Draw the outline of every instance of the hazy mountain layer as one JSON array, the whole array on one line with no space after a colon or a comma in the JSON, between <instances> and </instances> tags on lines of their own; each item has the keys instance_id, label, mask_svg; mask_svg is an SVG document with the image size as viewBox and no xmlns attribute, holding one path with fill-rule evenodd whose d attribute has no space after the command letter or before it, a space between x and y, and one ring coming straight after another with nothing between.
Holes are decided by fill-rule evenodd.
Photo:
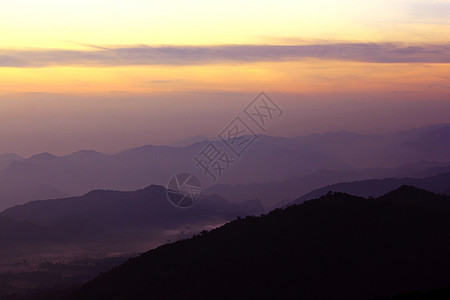
<instances>
[{"instance_id":1,"label":"hazy mountain layer","mask_svg":"<svg viewBox=\"0 0 450 300\"><path fill-rule=\"evenodd\" d=\"M259 135L256 140L240 158L229 152L229 157L232 162L229 170L223 172L216 183L227 184L248 184L254 182L266 182L283 181L294 176L303 176L322 169L339 170L347 170L373 168L391 168L424 160L429 161L446 162L450 161L450 125L441 125L382 135L361 135L343 131L292 138L284 138ZM0 170L0 208L53 196L47 191L36 193L35 187L46 186L68 195L81 195L93 189L108 189L131 190L141 189L151 184L167 184L171 177L180 172L190 172L197 175L203 182L205 187L213 184L210 177L204 175L204 170L195 165L194 156L198 157L210 141L204 141L182 147L162 146L144 146L112 155L103 154L93 151L83 150L70 155L58 157L48 153L42 153L25 159L12 155L3 156L4 168ZM33 190L16 198L3 191L26 190ZM229 149L222 143L215 141L216 145L224 150Z\"/></svg>"},{"instance_id":2,"label":"hazy mountain layer","mask_svg":"<svg viewBox=\"0 0 450 300\"><path fill-rule=\"evenodd\" d=\"M320 170L304 176L298 176L292 177L284 181L253 183L245 185L227 185L221 184L212 186L205 191L205 194L218 194L226 198L236 202L245 201L249 199L259 199L264 206L268 210L290 203L300 195L302 195L322 187L343 182L370 179L417 177L427 177L450 171L450 164L446 163L418 162L419 163L405 165L395 168L374 168L359 170ZM316 194L315 196L321 196Z\"/></svg>"},{"instance_id":3,"label":"hazy mountain layer","mask_svg":"<svg viewBox=\"0 0 450 300\"><path fill-rule=\"evenodd\" d=\"M375 179L340 183L323 187L306 194L297 199L295 202L298 203L319 197L330 191L335 192L343 192L364 197L378 197L385 193L402 185L409 185L428 190L436 193L440 193L450 195L450 172L447 172L433 176L422 178L397 178Z\"/></svg>"}]
</instances>

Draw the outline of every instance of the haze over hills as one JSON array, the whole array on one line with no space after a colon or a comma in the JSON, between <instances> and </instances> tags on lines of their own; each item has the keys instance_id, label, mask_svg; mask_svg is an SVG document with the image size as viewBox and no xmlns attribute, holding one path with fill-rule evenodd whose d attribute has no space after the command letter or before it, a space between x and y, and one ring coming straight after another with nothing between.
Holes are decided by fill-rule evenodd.
<instances>
[{"instance_id":1,"label":"haze over hills","mask_svg":"<svg viewBox=\"0 0 450 300\"><path fill-rule=\"evenodd\" d=\"M204 135L199 135L192 137L175 142L168 145L168 146L177 147L185 147L191 145L195 143L199 143L205 141L211 140L211 139Z\"/></svg>"},{"instance_id":2,"label":"haze over hills","mask_svg":"<svg viewBox=\"0 0 450 300\"><path fill-rule=\"evenodd\" d=\"M105 237L113 237L119 234L126 235L128 239L146 230L163 231L177 230L187 225L194 226L199 224L210 225L221 223L239 216L262 213L263 209L257 200L241 204L231 203L218 196L211 196L201 200L198 205L186 210L176 208L170 204L166 197L166 189L161 186L152 185L142 190L127 192L96 190L90 192L82 196L62 199L33 201L26 204L10 208L2 212L0 216L16 222L24 222L45 228L49 236L53 237L54 241L73 242L94 241L101 238L106 249L109 243L104 242ZM10 228L13 236L15 229Z\"/></svg>"},{"instance_id":3,"label":"haze over hills","mask_svg":"<svg viewBox=\"0 0 450 300\"><path fill-rule=\"evenodd\" d=\"M54 199L59 198L68 197L69 195L50 185L44 184L40 184L40 185L21 188L12 189L6 190L0 190L0 197L1 200L0 205L0 211L9 207L16 206L14 205L25 203L32 200L41 199Z\"/></svg>"},{"instance_id":4,"label":"haze over hills","mask_svg":"<svg viewBox=\"0 0 450 300\"><path fill-rule=\"evenodd\" d=\"M382 167L395 167L402 164L411 163L424 160L433 161L449 161L448 159L450 144L450 124L442 124L412 129L403 131L380 135L368 134L363 135L353 133L346 131L342 131L298 137L294 139L305 145L309 150L318 151L322 153L339 157L344 162L359 168Z\"/></svg>"},{"instance_id":5,"label":"haze over hills","mask_svg":"<svg viewBox=\"0 0 450 300\"><path fill-rule=\"evenodd\" d=\"M2 170L9 166L12 163L16 161L21 161L25 159L14 153L3 153L5 154L0 154L0 170Z\"/></svg>"},{"instance_id":6,"label":"haze over hills","mask_svg":"<svg viewBox=\"0 0 450 300\"><path fill-rule=\"evenodd\" d=\"M5 233L0 236L5 242L10 241L28 243L32 241L59 243L63 245L68 242L73 244L101 240L104 246L116 244L123 236L127 236L127 241L139 240L145 231L148 239L153 235L161 237L161 232L166 231L181 232L184 226L207 226L222 223L237 216L258 215L265 211L258 200L250 200L232 203L218 195L205 196L197 205L188 210L181 210L173 207L166 198L166 189L161 186L152 185L144 189L131 192L123 192L107 190L94 190L82 196L49 200L33 201L23 205L14 206L2 212L0 216L10 223L0 223L0 231ZM297 203L322 196L330 191L353 193L359 196L379 196L402 185L407 184L437 192L450 194L450 172L423 178L392 178L377 180L357 181L326 186L298 198ZM32 235L25 232L40 232L32 239L22 238ZM244 195L247 188L238 187L237 191ZM17 230L10 224L21 223ZM281 199L274 189L273 196ZM420 164L424 167L430 164Z\"/></svg>"},{"instance_id":7,"label":"haze over hills","mask_svg":"<svg viewBox=\"0 0 450 300\"><path fill-rule=\"evenodd\" d=\"M423 178L396 178L374 179L360 181L346 182L330 185L317 189L306 194L295 200L295 203L300 203L307 200L313 199L325 194L330 191L333 192L337 192L350 193L350 194L362 197L378 197L402 185L409 185L428 190L437 193L450 195L450 172L440 174Z\"/></svg>"},{"instance_id":8,"label":"haze over hills","mask_svg":"<svg viewBox=\"0 0 450 300\"><path fill-rule=\"evenodd\" d=\"M203 170L196 168L193 158L209 143L205 141L185 147L151 146L145 146L129 150L118 154L105 156L99 158L95 155L89 160L74 159L70 156L57 157L50 154L40 154L20 162L14 162L0 173L0 188L23 187L29 185L31 181L35 184L50 184L69 194L76 194L85 193L95 188L130 190L141 188L151 183L160 184L166 184L171 177L181 171L189 171L201 177ZM272 180L277 176L285 177L284 172L288 175L306 172L320 168L342 168L347 166L334 159L320 154L315 154L302 151L293 143L287 146L260 141L255 143L251 149L246 153L247 159L241 159L230 172L222 177L224 181L238 182L242 180L249 181L256 179ZM287 151L293 156L289 157L284 156L278 157L276 164L262 163L273 160L274 153L283 153ZM291 159L298 161L300 167L292 166ZM273 174L268 170L273 169Z\"/></svg>"},{"instance_id":9,"label":"haze over hills","mask_svg":"<svg viewBox=\"0 0 450 300\"><path fill-rule=\"evenodd\" d=\"M0 256L0 267L4 270L29 268L41 272L43 267L35 263L44 257L54 264L64 256L64 269L75 271L80 265L71 265L73 261L88 258L117 256L121 259L134 253L148 250L164 243L189 237L194 233L213 228L238 217L256 215L290 203L295 199L300 202L327 194L327 208L321 208L300 220L306 229L289 231L281 219L274 229L284 229L283 233L270 233L267 243L256 233L256 239L247 238L244 254L260 251L254 247L265 247L272 252L259 257L261 261L269 261L272 267L283 256L276 247L266 244L272 240L283 249L295 233L304 238L316 240L326 224L310 223L312 217L322 220L322 213L333 209L332 199L345 199L344 211L367 213L371 208L358 206L360 201L373 204L373 199L366 200L345 195L328 194L329 190L346 192L359 196L380 196L405 184L423 188L436 193L450 193L450 154L447 147L450 135L449 124L384 135L363 135L342 131L292 138L259 135L257 140L219 179L219 184L207 188L200 203L187 211L175 208L166 200L165 187L149 183L167 184L169 178L181 170L193 172L209 187L208 178L202 176L202 169L196 168L193 159L210 142L201 136L186 140L175 146L156 146L148 145L113 154L105 154L90 150L83 150L64 156L41 153L26 159L13 155L2 156L9 164L0 171L0 208L6 208L0 215L0 240L3 244ZM434 195L411 188L402 188L391 194L378 198L376 204L389 202L388 211L374 210L379 217L392 213L394 203L403 207L398 213L411 206L419 210L449 212L448 198ZM305 254L312 255L341 244L326 237L322 248ZM4 291L24 291L13 282L19 275L10 277ZM314 274L332 274L337 270L329 270L323 265L320 272L306 263L306 267ZM258 230L251 221L234 233L240 236L240 232ZM354 219L353 227L361 221L370 236L374 219L367 225L363 219ZM352 261L352 257L344 256L342 247L339 255L330 258L329 263L342 259ZM217 263L215 255L221 254L220 249L212 247L211 266ZM359 247L348 235L342 239L354 249ZM95 275L91 271L80 277L76 271L69 276L88 279ZM415 218L432 218L427 215L417 217L416 212L406 218L406 223ZM35 285L39 278L33 275L26 283ZM59 282L68 275L65 270L54 282ZM302 255L304 249L295 243L293 247ZM30 256L33 263L19 267ZM287 217L286 221L296 225L294 218ZM257 262L249 259L250 266L257 266ZM215 144L225 147L222 142L214 139ZM274 259L270 260L263 256L271 254ZM224 247L231 253L237 249ZM331 287L343 293L341 287ZM239 262L246 264L247 256ZM265 278L254 277L265 283ZM354 234L361 238L363 232ZM225 268L225 273L235 274ZM310 280L302 275L300 280ZM408 239L404 245L412 245ZM219 281L227 281L219 275ZM375 272L389 272L384 269ZM269 215L279 214L279 210Z\"/></svg>"},{"instance_id":10,"label":"haze over hills","mask_svg":"<svg viewBox=\"0 0 450 300\"><path fill-rule=\"evenodd\" d=\"M327 299L367 299L378 296L390 296L411 291L429 290L444 287L450 282L450 243L448 239L450 224L450 210L442 210L443 206L450 208L450 198L407 186L403 186L376 199L367 199L340 193L329 194L320 198L283 209L279 209L260 217L250 217L232 222L210 232L205 232L190 239L162 246L133 259L88 283L67 299L205 299L214 295L222 299L276 298Z\"/></svg>"},{"instance_id":11,"label":"haze over hills","mask_svg":"<svg viewBox=\"0 0 450 300\"><path fill-rule=\"evenodd\" d=\"M261 135L242 156L230 165L230 169L219 178L220 184L248 184L254 182L266 182L283 181L295 176L303 176L323 169L336 170L350 170L366 168L393 168L406 164L425 160L429 161L444 162L450 161L450 125L444 124L384 135L361 135L342 131L291 138L283 138ZM195 166L194 158L209 142L204 141L181 147L147 145L111 155L85 150L59 157L48 153L42 153L26 159L17 158L12 160L7 167L0 171L0 196L5 191L17 190L30 191L19 197L8 196L6 191L0 202L0 209L4 209L14 204L21 204L31 200L58 197L62 195L81 195L93 189L105 189L134 190L143 188L151 184L165 185L172 176L180 172L190 172L202 179L205 186L212 184L209 177L203 177L203 170ZM216 141L225 150L224 145ZM48 188L39 192L42 187Z\"/></svg>"},{"instance_id":12,"label":"haze over hills","mask_svg":"<svg viewBox=\"0 0 450 300\"><path fill-rule=\"evenodd\" d=\"M409 177L414 178L428 177L450 171L450 163L427 162L423 161L394 168L372 168L360 170L320 170L304 176L295 176L283 181L254 183L243 185L230 185L220 184L212 186L204 191L205 194L218 194L226 198L236 202L245 201L249 199L259 199L268 211L277 207L282 203L286 204L291 202L299 196L328 185L349 181L369 179L375 179L390 178L394 177L401 178Z\"/></svg>"},{"instance_id":13,"label":"haze over hills","mask_svg":"<svg viewBox=\"0 0 450 300\"><path fill-rule=\"evenodd\" d=\"M29 222L23 221L17 221L10 218L4 216L0 216L0 242L2 245L2 251L5 251L5 248L11 247L11 243L15 246L20 245L22 246L26 243L36 243L41 244L50 241L50 236L44 227Z\"/></svg>"},{"instance_id":14,"label":"haze over hills","mask_svg":"<svg viewBox=\"0 0 450 300\"><path fill-rule=\"evenodd\" d=\"M78 197L34 201L7 209L0 214L0 299L7 293L23 293L32 288L64 287L68 285L79 285L127 258L172 240L188 237L207 228L213 228L237 217L262 213L263 209L258 200L248 201L240 204L232 203L217 195L205 197L195 206L189 209L179 209L171 205L166 197L166 189L161 186L153 185L141 190L129 192L105 190L95 190Z\"/></svg>"}]
</instances>

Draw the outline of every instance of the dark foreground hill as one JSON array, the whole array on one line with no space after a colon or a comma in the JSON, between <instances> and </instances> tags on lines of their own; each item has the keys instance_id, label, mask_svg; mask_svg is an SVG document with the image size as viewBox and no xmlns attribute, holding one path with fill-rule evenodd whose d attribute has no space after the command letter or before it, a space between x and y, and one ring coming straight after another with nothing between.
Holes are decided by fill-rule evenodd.
<instances>
[{"instance_id":1,"label":"dark foreground hill","mask_svg":"<svg viewBox=\"0 0 450 300\"><path fill-rule=\"evenodd\" d=\"M450 281L450 213L440 209L450 201L449 197L441 196L411 187L404 186L377 199L367 199L340 193L329 194L318 199L283 209L278 209L263 217L250 217L236 220L210 232L205 232L190 239L162 246L133 259L88 283L67 299L293 299L368 299L380 296L392 296L399 293L444 288Z\"/></svg>"},{"instance_id":2,"label":"dark foreground hill","mask_svg":"<svg viewBox=\"0 0 450 300\"><path fill-rule=\"evenodd\" d=\"M103 272L133 256L172 240L189 237L205 228L214 228L239 216L259 214L263 211L258 199L244 203L231 203L217 195L202 198L197 205L188 209L180 209L173 206L166 197L166 189L161 186L152 185L142 190L127 192L96 190L80 197L35 201L8 209L0 214L0 299L43 299L48 300L59 293L56 289L61 289L61 294L68 287L76 286L95 278L99 272ZM50 290L49 294L41 293L36 289Z\"/></svg>"}]
</instances>

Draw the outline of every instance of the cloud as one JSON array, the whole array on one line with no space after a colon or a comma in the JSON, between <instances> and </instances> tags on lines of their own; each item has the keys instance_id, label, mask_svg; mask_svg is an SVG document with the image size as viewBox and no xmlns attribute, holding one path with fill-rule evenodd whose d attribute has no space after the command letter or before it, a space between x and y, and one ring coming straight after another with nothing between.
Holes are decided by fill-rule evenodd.
<instances>
[{"instance_id":1,"label":"cloud","mask_svg":"<svg viewBox=\"0 0 450 300\"><path fill-rule=\"evenodd\" d=\"M331 43L327 44L293 45L227 45L205 46L149 46L143 45L108 47L97 47L85 50L0 50L0 67L38 67L61 66L121 66L144 65L195 65L219 63L246 63L268 61L280 61L299 60L309 58L377 63L450 63L450 44L434 44L413 46L391 43Z\"/></svg>"}]
</instances>

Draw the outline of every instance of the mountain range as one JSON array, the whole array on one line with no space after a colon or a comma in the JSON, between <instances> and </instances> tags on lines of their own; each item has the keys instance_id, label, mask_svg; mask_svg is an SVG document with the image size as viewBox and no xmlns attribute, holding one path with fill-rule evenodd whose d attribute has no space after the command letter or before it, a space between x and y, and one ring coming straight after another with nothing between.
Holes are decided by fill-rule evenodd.
<instances>
[{"instance_id":1,"label":"mountain range","mask_svg":"<svg viewBox=\"0 0 450 300\"><path fill-rule=\"evenodd\" d=\"M41 153L25 159L14 154L0 155L0 210L32 200L56 198L81 195L95 189L115 189L127 191L141 189L151 184L166 185L170 178L180 172L190 172L201 179L205 187L211 186L214 182L204 175L204 170L196 166L194 159L211 142L199 136L172 146L154 146L148 145L113 154L104 154L91 150L82 150L69 155L57 156L47 153ZM432 162L450 162L450 124L443 124L394 133L377 135L371 134L358 134L342 131L289 138L275 137L260 135L241 157L230 157L234 160L229 169L220 176L217 183L235 185L259 182L263 183L288 180L295 176L303 176L322 170L348 170L352 171L373 168L393 168L426 160ZM221 149L227 149L223 142L213 140ZM319 186L312 186L299 191L307 192ZM336 183L332 181L323 184ZM341 178L338 182L347 179Z\"/></svg>"},{"instance_id":2,"label":"mountain range","mask_svg":"<svg viewBox=\"0 0 450 300\"><path fill-rule=\"evenodd\" d=\"M350 182L344 182L323 187L310 192L302 196L295 201L295 203L301 203L301 202L319 197L329 192L342 192L363 197L378 197L385 193L402 185L409 185L428 190L437 193L450 195L450 172L440 174L423 178L396 178L374 179Z\"/></svg>"},{"instance_id":3,"label":"mountain range","mask_svg":"<svg viewBox=\"0 0 450 300\"><path fill-rule=\"evenodd\" d=\"M137 252L140 248L133 248L147 240L149 245L157 245L169 239L175 238L184 232L188 235L190 230L194 232L200 228L222 224L239 216L244 216L263 213L263 209L257 200L240 203L231 203L225 199L216 195L205 197L194 207L187 209L180 209L173 206L166 197L166 189L161 186L153 185L144 189L130 192L124 192L108 190L94 190L82 196L58 199L33 201L23 205L15 206L4 211L0 215L0 240L2 244L0 255L0 259L10 259L29 249L37 253L36 247L50 246L62 249L76 246L88 248L88 245L94 245L102 251L108 253L126 247L128 253Z\"/></svg>"},{"instance_id":4,"label":"mountain range","mask_svg":"<svg viewBox=\"0 0 450 300\"><path fill-rule=\"evenodd\" d=\"M307 175L301 176L295 176L283 181L267 182L260 182L256 183L235 185L217 184L205 190L204 194L218 194L235 202L247 201L249 199L259 199L263 205L268 211L289 203L296 199L301 195L311 192L317 189L337 183L359 181L369 179L402 178L419 178L428 177L446 172L450 172L450 163L443 163L422 161L416 163L403 165L395 168L372 168L360 170L319 170ZM318 193L312 194L316 197L326 193L322 188ZM391 189L401 185L392 184ZM379 195L388 191L390 189L384 189ZM441 192L441 190L436 190L432 189L432 191Z\"/></svg>"}]
</instances>

